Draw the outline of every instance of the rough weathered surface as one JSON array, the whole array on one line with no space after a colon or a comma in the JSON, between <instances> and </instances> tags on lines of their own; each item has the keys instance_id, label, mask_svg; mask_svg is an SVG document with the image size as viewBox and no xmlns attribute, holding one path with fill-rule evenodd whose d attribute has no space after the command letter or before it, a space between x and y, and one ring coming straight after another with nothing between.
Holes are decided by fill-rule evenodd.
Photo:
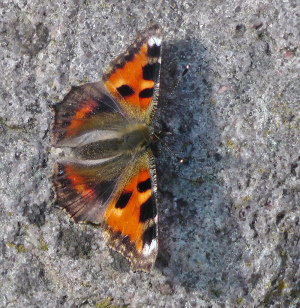
<instances>
[{"instance_id":1,"label":"rough weathered surface","mask_svg":"<svg viewBox=\"0 0 300 308\"><path fill-rule=\"evenodd\" d=\"M299 147L300 107L300 4L299 0L201 1L89 1L2 0L0 4L0 96L0 269L0 307L263 307L298 307L300 303L299 265L300 261L299 227L300 163ZM176 154L186 159L181 165L163 144L159 145L157 163L159 187L160 251L156 266L150 275L130 272L127 261L110 251L105 244L100 229L72 223L64 212L54 207L51 171L55 152L51 149L50 136L53 113L51 107L63 98L72 85L101 79L101 72L135 37L136 33L155 21L161 24L165 33L160 103L156 121L173 133L164 140ZM181 77L187 63L192 66L185 76Z\"/></svg>"}]
</instances>

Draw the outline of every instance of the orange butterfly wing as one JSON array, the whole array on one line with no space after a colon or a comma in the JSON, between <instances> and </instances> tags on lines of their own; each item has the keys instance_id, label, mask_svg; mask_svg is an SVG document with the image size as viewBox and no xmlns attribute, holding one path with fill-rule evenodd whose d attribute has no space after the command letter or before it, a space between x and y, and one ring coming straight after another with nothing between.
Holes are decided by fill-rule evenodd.
<instances>
[{"instance_id":1,"label":"orange butterfly wing","mask_svg":"<svg viewBox=\"0 0 300 308\"><path fill-rule=\"evenodd\" d=\"M140 159L138 165L134 166L134 171L120 193L115 196L105 212L103 221L104 229L104 234L110 246L124 255L132 263L132 267L136 270L150 271L156 258L157 252L157 220L156 197L156 181L155 170L152 155L149 150Z\"/></svg>"},{"instance_id":2,"label":"orange butterfly wing","mask_svg":"<svg viewBox=\"0 0 300 308\"><path fill-rule=\"evenodd\" d=\"M156 108L159 83L161 60L161 46L162 32L160 26L156 24L139 34L136 40L128 49L125 53L121 55L112 62L104 74L103 81L108 89L132 117L142 120L146 123L150 124Z\"/></svg>"}]
</instances>

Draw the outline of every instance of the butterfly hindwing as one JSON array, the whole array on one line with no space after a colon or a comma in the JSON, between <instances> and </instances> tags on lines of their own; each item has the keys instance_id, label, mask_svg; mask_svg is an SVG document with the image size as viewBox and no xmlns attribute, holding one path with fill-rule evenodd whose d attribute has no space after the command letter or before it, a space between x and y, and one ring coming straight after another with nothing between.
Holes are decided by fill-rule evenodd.
<instances>
[{"instance_id":1,"label":"butterfly hindwing","mask_svg":"<svg viewBox=\"0 0 300 308\"><path fill-rule=\"evenodd\" d=\"M157 254L157 221L156 192L157 188L154 161L151 151L147 150L132 167L129 179L122 185L122 189L115 196L110 203L104 215L104 234L110 246L121 253L130 260L134 269L149 271L152 267Z\"/></svg>"},{"instance_id":2,"label":"butterfly hindwing","mask_svg":"<svg viewBox=\"0 0 300 308\"><path fill-rule=\"evenodd\" d=\"M153 266L157 253L157 233L156 180L154 161L150 147L152 132L150 125L156 109L159 81L161 57L161 45L162 31L158 25L154 25L138 35L134 43L122 54L112 62L104 73L102 82L88 83L71 89L62 102L55 106L55 116L53 132L53 141L56 147L72 147L72 158L62 160L56 163L54 169L54 182L56 190L57 202L64 209L78 222L89 222L97 224L101 223L104 230L104 235L109 245L114 249L120 252L131 262L133 269L138 270L149 271Z\"/></svg>"}]
</instances>

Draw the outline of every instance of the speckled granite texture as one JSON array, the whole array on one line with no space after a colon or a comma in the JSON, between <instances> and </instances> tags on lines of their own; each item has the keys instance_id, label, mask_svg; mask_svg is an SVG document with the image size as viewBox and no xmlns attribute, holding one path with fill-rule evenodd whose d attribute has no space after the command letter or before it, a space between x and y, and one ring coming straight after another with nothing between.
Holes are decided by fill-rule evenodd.
<instances>
[{"instance_id":1,"label":"speckled granite texture","mask_svg":"<svg viewBox=\"0 0 300 308\"><path fill-rule=\"evenodd\" d=\"M1 0L0 5L0 161L0 307L246 307L300 307L300 227L299 223L300 171L300 76L300 0L198 1L194 0L172 1L97 1ZM54 156L50 141L53 114L51 106L62 99L72 85L101 79L101 72L135 37L136 33L155 21L161 24L165 32L160 101L156 121L172 133L163 140L173 151L187 161L181 165L162 143L158 146L157 157L160 226L159 255L154 270L149 274L131 272L127 262L116 253L111 253L103 241L101 229L72 223L66 214L54 206L51 172ZM187 74L181 77L187 63L191 66Z\"/></svg>"}]
</instances>

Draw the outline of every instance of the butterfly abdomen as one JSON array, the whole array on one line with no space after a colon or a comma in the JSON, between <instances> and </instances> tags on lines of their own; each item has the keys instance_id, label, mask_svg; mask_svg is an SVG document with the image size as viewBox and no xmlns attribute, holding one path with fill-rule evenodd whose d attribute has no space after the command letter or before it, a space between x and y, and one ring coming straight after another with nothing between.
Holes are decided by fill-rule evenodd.
<instances>
[{"instance_id":1,"label":"butterfly abdomen","mask_svg":"<svg viewBox=\"0 0 300 308\"><path fill-rule=\"evenodd\" d=\"M138 123L134 125L129 125L121 131L116 132L113 138L108 139L98 140L94 142L88 142L74 149L74 153L76 157L81 158L92 160L95 159L101 159L109 157L113 157L122 154L131 154L135 151L141 151L149 146L150 137L152 133L151 132L149 126L142 123Z\"/></svg>"}]
</instances>

